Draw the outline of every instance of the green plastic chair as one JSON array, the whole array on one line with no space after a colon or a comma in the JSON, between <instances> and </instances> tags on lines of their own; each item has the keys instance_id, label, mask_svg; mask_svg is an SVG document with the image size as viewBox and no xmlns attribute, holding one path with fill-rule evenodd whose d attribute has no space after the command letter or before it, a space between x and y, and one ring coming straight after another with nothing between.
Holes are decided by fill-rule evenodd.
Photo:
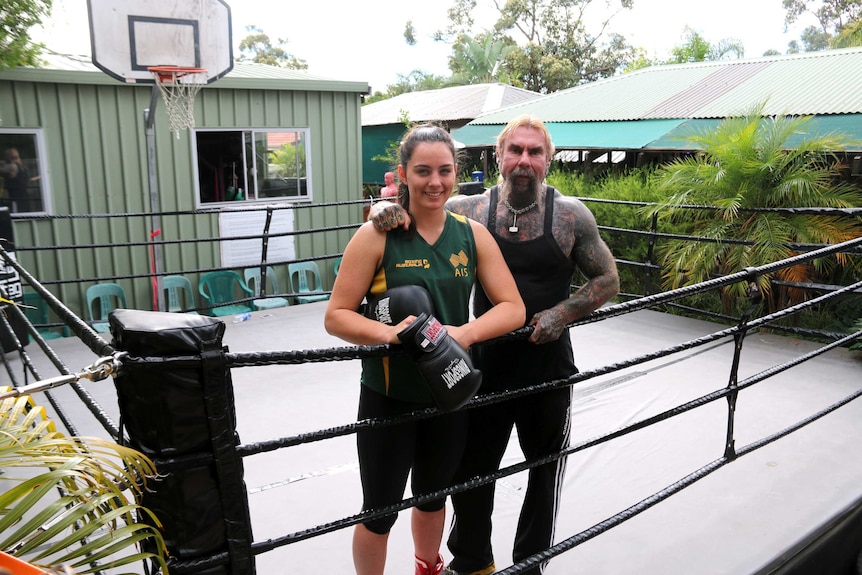
<instances>
[{"instance_id":1,"label":"green plastic chair","mask_svg":"<svg viewBox=\"0 0 862 575\"><path fill-rule=\"evenodd\" d=\"M194 293L191 282L188 278L182 275L169 275L161 278L161 288L165 295L166 305L168 312L183 312L194 315L200 315L195 309L197 306Z\"/></svg>"},{"instance_id":2,"label":"green plastic chair","mask_svg":"<svg viewBox=\"0 0 862 575\"><path fill-rule=\"evenodd\" d=\"M316 262L312 261L296 262L288 264L289 278L292 293L298 293L303 295L296 296L297 302L301 304L330 299L330 294L320 293L323 289L320 273Z\"/></svg>"},{"instance_id":3,"label":"green plastic chair","mask_svg":"<svg viewBox=\"0 0 862 575\"><path fill-rule=\"evenodd\" d=\"M288 299L281 297L267 297L253 300L252 304L256 310L271 309L289 306L290 303ZM260 296L261 292L261 286L260 267L251 267L244 270L244 276L247 286L254 292L254 296ZM266 284L269 288L268 293L280 293L276 277L275 270L270 266L266 266Z\"/></svg>"},{"instance_id":4,"label":"green plastic chair","mask_svg":"<svg viewBox=\"0 0 862 575\"><path fill-rule=\"evenodd\" d=\"M106 333L110 331L108 321L108 314L115 309L127 307L126 298L124 290L119 284L108 282L103 282L88 287L86 291L86 298L88 315L93 327L97 332ZM94 312L94 302L96 311Z\"/></svg>"},{"instance_id":5,"label":"green plastic chair","mask_svg":"<svg viewBox=\"0 0 862 575\"><path fill-rule=\"evenodd\" d=\"M200 278L198 284L198 290L206 303L215 306L207 311L213 316L217 317L235 315L253 311L253 307L248 303L233 303L238 299L255 295L237 272L230 270L205 272ZM237 289L240 293L239 297L234 296Z\"/></svg>"},{"instance_id":6,"label":"green plastic chair","mask_svg":"<svg viewBox=\"0 0 862 575\"><path fill-rule=\"evenodd\" d=\"M342 261L342 257L338 257L334 262L333 265L333 269L334 275L338 275Z\"/></svg>"},{"instance_id":7,"label":"green plastic chair","mask_svg":"<svg viewBox=\"0 0 862 575\"><path fill-rule=\"evenodd\" d=\"M39 293L35 292L25 292L23 295L23 302L27 307L24 308L25 315L32 325L33 324L39 334L44 340L48 340L62 338L69 335L69 327L64 327L62 333L52 328L40 327L50 323L49 316L49 307ZM31 341L33 336L29 336Z\"/></svg>"}]
</instances>

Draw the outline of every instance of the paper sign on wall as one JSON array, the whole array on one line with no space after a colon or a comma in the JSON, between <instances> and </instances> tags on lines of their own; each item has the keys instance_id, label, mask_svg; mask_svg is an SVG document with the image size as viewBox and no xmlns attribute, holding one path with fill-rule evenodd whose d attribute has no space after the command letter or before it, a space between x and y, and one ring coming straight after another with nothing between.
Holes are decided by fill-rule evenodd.
<instances>
[{"instance_id":1,"label":"paper sign on wall","mask_svg":"<svg viewBox=\"0 0 862 575\"><path fill-rule=\"evenodd\" d=\"M262 259L263 234L267 215L265 211L226 211L219 214L219 229L221 238L234 237L256 236L252 239L221 241L221 258L223 267L246 267L260 264ZM266 259L268 262L289 261L295 259L295 244L293 235L274 237L270 236L294 231L294 213L292 209L282 209L273 211L269 229L269 236Z\"/></svg>"}]
</instances>

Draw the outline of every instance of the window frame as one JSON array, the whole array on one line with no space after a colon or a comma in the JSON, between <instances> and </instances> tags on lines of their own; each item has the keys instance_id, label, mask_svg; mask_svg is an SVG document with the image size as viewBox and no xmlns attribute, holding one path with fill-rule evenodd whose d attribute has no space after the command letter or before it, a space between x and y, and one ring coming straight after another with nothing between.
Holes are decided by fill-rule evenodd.
<instances>
[{"instance_id":1,"label":"window frame","mask_svg":"<svg viewBox=\"0 0 862 575\"><path fill-rule=\"evenodd\" d=\"M311 129L307 127L204 127L191 129L192 161L194 180L195 202L196 208L220 208L279 203L307 203L313 200L311 144ZM266 181L276 179L261 177L258 159L259 153L259 139L263 134L295 134L294 141L302 141L304 148L304 179L300 176L296 176L294 185L295 193L266 195L268 188L264 186ZM230 178L236 180L237 186L229 186L222 184L225 196L233 191L233 198L205 200L203 195L207 190L219 186L217 182L202 183L201 154L206 152L200 149L205 145L213 145L219 137L213 136L209 142L205 142L206 134L220 134L226 144L240 147L231 154L234 158L241 159L246 169L240 178L233 169ZM249 199L248 184L254 186L254 197ZM237 189L242 186L242 199L236 199ZM224 170L227 166L226 162L215 170ZM289 181L295 178L280 178L284 181ZM273 164L270 160L267 164L267 169ZM228 141L233 137L237 137L234 142ZM267 157L272 150L267 148ZM250 161L250 156L254 156L255 160ZM221 190L213 190L216 194Z\"/></svg>"},{"instance_id":2,"label":"window frame","mask_svg":"<svg viewBox=\"0 0 862 575\"><path fill-rule=\"evenodd\" d=\"M31 180L35 178L38 182L39 192L43 209L32 211L14 211L10 209L10 213L13 217L17 216L26 217L52 214L52 206L50 190L50 182L47 151L45 145L44 128L0 127L0 164L5 163L5 150L9 147L16 147L21 154L21 146L8 139L9 135L19 137L32 136L33 140L32 146L36 155L36 169L31 171L28 169Z\"/></svg>"}]
</instances>

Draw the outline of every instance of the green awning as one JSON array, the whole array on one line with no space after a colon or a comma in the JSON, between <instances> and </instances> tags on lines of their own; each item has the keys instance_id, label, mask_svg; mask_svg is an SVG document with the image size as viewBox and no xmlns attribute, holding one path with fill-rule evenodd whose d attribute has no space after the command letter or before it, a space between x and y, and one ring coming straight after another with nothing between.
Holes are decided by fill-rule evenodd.
<instances>
[{"instance_id":1,"label":"green awning","mask_svg":"<svg viewBox=\"0 0 862 575\"><path fill-rule=\"evenodd\" d=\"M611 149L615 150L638 149L659 138L685 121L684 119L664 119L658 120L579 122L550 122L546 124L555 145L558 149ZM453 138L469 147L495 146L497 136L504 126L499 124L489 125L476 125L468 124L452 132Z\"/></svg>"},{"instance_id":2,"label":"green awning","mask_svg":"<svg viewBox=\"0 0 862 575\"><path fill-rule=\"evenodd\" d=\"M496 139L503 126L495 124L487 125L472 125L468 124L451 132L451 134L456 141L461 143L468 147L494 147L496 144Z\"/></svg>"},{"instance_id":3,"label":"green awning","mask_svg":"<svg viewBox=\"0 0 862 575\"><path fill-rule=\"evenodd\" d=\"M663 150L675 150L692 149L685 139L693 134L714 129L723 119L664 119L656 120L601 121L597 122L550 122L546 124L557 149L581 149L633 150L638 149ZM845 133L858 143L849 149L854 151L862 149L862 114L816 115L806 125L806 131L794 135L786 141L790 147L797 145L805 138L839 131ZM503 124L481 125L468 124L451 132L454 138L468 147L494 147L499 132L503 129Z\"/></svg>"},{"instance_id":4,"label":"green awning","mask_svg":"<svg viewBox=\"0 0 862 575\"><path fill-rule=\"evenodd\" d=\"M862 150L862 114L841 114L839 115L825 115L812 117L810 121L805 124L804 130L790 136L786 142L788 148L793 148L799 145L803 140L836 132L842 132L856 142L848 150ZM691 149L686 139L695 134L714 130L722 120L718 119L693 119L686 121L654 141L643 147L647 149L661 149L668 150Z\"/></svg>"}]
</instances>

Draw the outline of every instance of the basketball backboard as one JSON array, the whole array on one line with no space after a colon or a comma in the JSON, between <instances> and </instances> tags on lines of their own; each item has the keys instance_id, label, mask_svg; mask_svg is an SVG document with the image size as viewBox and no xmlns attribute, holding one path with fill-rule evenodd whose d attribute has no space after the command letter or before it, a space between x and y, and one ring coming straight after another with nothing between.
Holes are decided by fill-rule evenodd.
<instances>
[{"instance_id":1,"label":"basketball backboard","mask_svg":"<svg viewBox=\"0 0 862 575\"><path fill-rule=\"evenodd\" d=\"M228 73L233 68L233 54L230 7L222 0L88 0L92 56L93 63L104 72L121 81L132 83L155 83L149 68L155 66L180 66L206 69L206 83L211 83Z\"/></svg>"}]
</instances>

